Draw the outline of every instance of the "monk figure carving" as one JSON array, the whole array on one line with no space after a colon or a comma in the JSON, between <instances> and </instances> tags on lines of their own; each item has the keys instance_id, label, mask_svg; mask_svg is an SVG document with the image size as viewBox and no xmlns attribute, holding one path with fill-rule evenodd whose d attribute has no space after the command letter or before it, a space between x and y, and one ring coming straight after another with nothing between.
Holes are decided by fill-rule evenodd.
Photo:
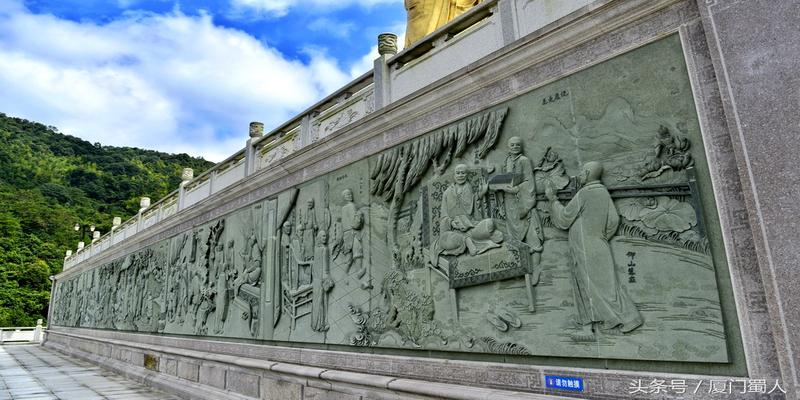
<instances>
[{"instance_id":1,"label":"monk figure carving","mask_svg":"<svg viewBox=\"0 0 800 400\"><path fill-rule=\"evenodd\" d=\"M643 320L635 305L619 282L609 241L617 230L620 219L608 190L601 182L603 168L599 162L589 162L584 165L578 180L583 185L572 200L565 206L558 201L552 183L546 186L546 195L550 202L551 218L554 225L569 232L569 244L572 261L571 278L574 300L577 310L577 322L582 331L570 336L575 341L593 341L597 339L598 331L616 329L624 333L629 332L642 325Z\"/></svg>"},{"instance_id":2,"label":"monk figure carving","mask_svg":"<svg viewBox=\"0 0 800 400\"><path fill-rule=\"evenodd\" d=\"M467 165L460 164L455 167L454 177L455 183L446 189L442 195L441 212L441 232L439 237L433 244L431 255L431 263L435 265L440 255L460 255L467 251L470 255L480 254L490 249L498 247L503 240L503 233L496 228L491 218L480 219L477 215L479 200L488 192L488 184L482 183L476 194L467 180Z\"/></svg>"}]
</instances>

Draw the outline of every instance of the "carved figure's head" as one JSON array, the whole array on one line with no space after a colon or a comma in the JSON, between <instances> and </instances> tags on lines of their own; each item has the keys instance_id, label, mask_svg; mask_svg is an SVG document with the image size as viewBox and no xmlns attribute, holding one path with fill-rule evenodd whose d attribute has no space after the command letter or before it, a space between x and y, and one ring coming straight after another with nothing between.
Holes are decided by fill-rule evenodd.
<instances>
[{"instance_id":1,"label":"carved figure's head","mask_svg":"<svg viewBox=\"0 0 800 400\"><path fill-rule=\"evenodd\" d=\"M588 183L596 181L600 181L603 171L603 167L601 163L596 161L592 161L584 164L581 174L578 178L579 178L579 184L584 185Z\"/></svg>"},{"instance_id":2,"label":"carved figure's head","mask_svg":"<svg viewBox=\"0 0 800 400\"><path fill-rule=\"evenodd\" d=\"M508 149L509 149L509 153L513 155L518 155L522 153L523 149L523 143L521 138L517 136L514 136L509 139L507 143Z\"/></svg>"},{"instance_id":3,"label":"carved figure's head","mask_svg":"<svg viewBox=\"0 0 800 400\"><path fill-rule=\"evenodd\" d=\"M460 185L466 183L467 179L467 166L464 164L459 164L455 167L454 176L455 182Z\"/></svg>"},{"instance_id":4,"label":"carved figure's head","mask_svg":"<svg viewBox=\"0 0 800 400\"><path fill-rule=\"evenodd\" d=\"M345 201L348 202L353 202L353 194L351 190L349 189L344 189L342 192L342 196Z\"/></svg>"},{"instance_id":5,"label":"carved figure's head","mask_svg":"<svg viewBox=\"0 0 800 400\"><path fill-rule=\"evenodd\" d=\"M557 161L559 156L558 153L557 153L551 149L550 149L546 152L545 157L546 161L550 162L554 162Z\"/></svg>"},{"instance_id":6,"label":"carved figure's head","mask_svg":"<svg viewBox=\"0 0 800 400\"><path fill-rule=\"evenodd\" d=\"M314 208L314 200L313 198L309 198L307 201L307 207L309 210Z\"/></svg>"},{"instance_id":7,"label":"carved figure's head","mask_svg":"<svg viewBox=\"0 0 800 400\"><path fill-rule=\"evenodd\" d=\"M283 223L282 228L283 232L288 235L289 234L291 234L292 226L291 222L287 220Z\"/></svg>"},{"instance_id":8,"label":"carved figure's head","mask_svg":"<svg viewBox=\"0 0 800 400\"><path fill-rule=\"evenodd\" d=\"M663 125L659 127L659 132L658 130L657 136L659 143L663 145L667 145L671 144L673 140L672 135L668 128Z\"/></svg>"}]
</instances>

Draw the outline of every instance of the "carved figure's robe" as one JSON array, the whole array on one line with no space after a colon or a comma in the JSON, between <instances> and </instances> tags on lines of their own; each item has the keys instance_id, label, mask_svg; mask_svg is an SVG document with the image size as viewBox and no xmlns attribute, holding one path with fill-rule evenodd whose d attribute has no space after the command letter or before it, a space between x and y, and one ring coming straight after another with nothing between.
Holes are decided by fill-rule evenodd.
<instances>
[{"instance_id":1,"label":"carved figure's robe","mask_svg":"<svg viewBox=\"0 0 800 400\"><path fill-rule=\"evenodd\" d=\"M312 263L312 297L311 320L311 327L313 331L322 332L328 330L327 319L328 297L327 292L332 286L329 276L329 257L327 245L318 245L315 249L314 259Z\"/></svg>"},{"instance_id":2,"label":"carved figure's robe","mask_svg":"<svg viewBox=\"0 0 800 400\"><path fill-rule=\"evenodd\" d=\"M356 204L352 202L347 202L342 208L342 225L343 229L342 236L342 250L347 255L349 265L354 262L358 263L363 257L363 250L361 240L361 230L363 226L363 219L357 215Z\"/></svg>"},{"instance_id":3,"label":"carved figure's robe","mask_svg":"<svg viewBox=\"0 0 800 400\"><path fill-rule=\"evenodd\" d=\"M574 298L578 313L578 323L582 325L599 322L601 329L611 329L617 327L623 332L629 332L642 324L643 320L636 307L618 280L609 241L616 231L619 224L619 216L606 187L599 182L591 182L577 192L576 196L565 206L556 201L551 203L551 221L559 228L569 230L569 245L572 257L572 283Z\"/></svg>"},{"instance_id":4,"label":"carved figure's robe","mask_svg":"<svg viewBox=\"0 0 800 400\"><path fill-rule=\"evenodd\" d=\"M309 260L313 258L314 252L314 241L317 231L317 227L316 214L314 209L307 209L305 213L302 215L302 219L300 225L301 245L303 260Z\"/></svg>"},{"instance_id":5,"label":"carved figure's robe","mask_svg":"<svg viewBox=\"0 0 800 400\"><path fill-rule=\"evenodd\" d=\"M441 206L441 230L439 238L434 242L431 262L435 264L440 255L460 255L471 247L475 254L479 254L498 246L503 239L503 233L496 230L493 222L490 218L481 220L475 217L476 211L475 203L479 200L469 184L454 184L446 189L443 194Z\"/></svg>"},{"instance_id":6,"label":"carved figure's robe","mask_svg":"<svg viewBox=\"0 0 800 400\"><path fill-rule=\"evenodd\" d=\"M517 186L519 190L516 194L507 192L504 197L509 232L514 238L527 244L533 249L540 250L543 240L543 233L539 214L535 208L536 202L536 187L531 160L521 154L515 156L510 154L505 160L504 172L523 175L523 181Z\"/></svg>"}]
</instances>

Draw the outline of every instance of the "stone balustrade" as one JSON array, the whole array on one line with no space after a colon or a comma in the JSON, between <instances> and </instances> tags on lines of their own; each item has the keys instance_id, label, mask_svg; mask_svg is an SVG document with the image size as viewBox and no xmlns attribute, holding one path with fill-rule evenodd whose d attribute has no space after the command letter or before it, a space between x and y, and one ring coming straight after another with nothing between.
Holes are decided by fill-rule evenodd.
<instances>
[{"instance_id":1,"label":"stone balustrade","mask_svg":"<svg viewBox=\"0 0 800 400\"><path fill-rule=\"evenodd\" d=\"M45 328L42 324L43 320L39 319L35 327L0 327L0 345L5 343L16 342L14 343L25 342L40 343L43 338L43 331Z\"/></svg>"},{"instance_id":2,"label":"stone balustrade","mask_svg":"<svg viewBox=\"0 0 800 400\"><path fill-rule=\"evenodd\" d=\"M435 82L456 75L458 71L525 36L537 31L558 28L553 21L580 14L578 10L589 5L599 8L601 2L586 0L561 1L554 8L546 0L488 0L420 40L411 47L398 52L383 48L380 57L375 60L374 70L364 74L265 135L261 134L264 124L257 123L255 131L251 123L250 135L244 148L198 176L191 176L177 190L142 210L135 216L65 258L64 269L70 268L190 207L246 179L251 175L274 166L292 153L337 133L393 103L400 103Z\"/></svg>"}]
</instances>

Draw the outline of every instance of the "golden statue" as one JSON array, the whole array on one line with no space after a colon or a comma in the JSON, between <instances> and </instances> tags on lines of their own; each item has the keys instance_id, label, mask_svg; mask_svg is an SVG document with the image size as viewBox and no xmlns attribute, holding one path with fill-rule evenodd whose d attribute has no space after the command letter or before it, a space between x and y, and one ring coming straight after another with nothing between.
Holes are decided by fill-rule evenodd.
<instances>
[{"instance_id":1,"label":"golden statue","mask_svg":"<svg viewBox=\"0 0 800 400\"><path fill-rule=\"evenodd\" d=\"M406 32L405 48L409 48L412 44L478 4L482 0L405 0L405 6L408 16Z\"/></svg>"}]
</instances>

